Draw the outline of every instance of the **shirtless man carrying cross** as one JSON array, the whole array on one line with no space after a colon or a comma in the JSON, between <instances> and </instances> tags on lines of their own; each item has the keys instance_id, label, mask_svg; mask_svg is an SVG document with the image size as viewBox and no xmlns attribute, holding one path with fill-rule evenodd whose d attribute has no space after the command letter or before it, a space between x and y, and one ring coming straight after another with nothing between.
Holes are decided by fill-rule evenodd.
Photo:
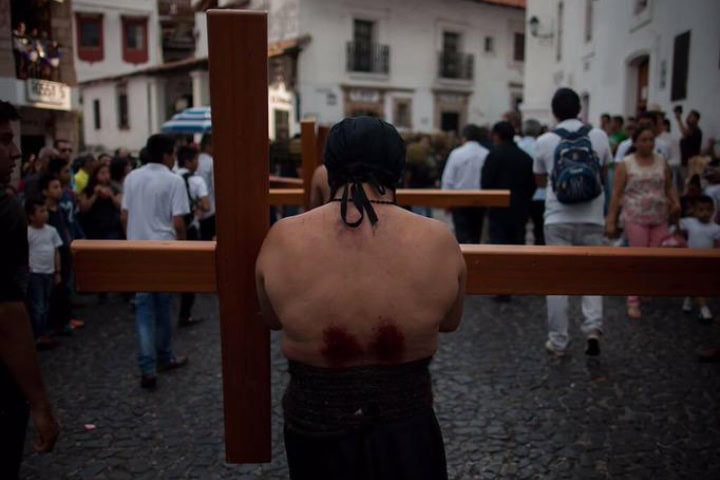
<instances>
[{"instance_id":1,"label":"shirtless man carrying cross","mask_svg":"<svg viewBox=\"0 0 720 480\"><path fill-rule=\"evenodd\" d=\"M363 117L341 121L329 133L325 156L332 201L305 214L279 221L268 234L257 261L257 286L264 319L271 328L284 330L282 349L289 362L291 380L284 398L286 448L291 479L447 479L442 438L432 407L432 394L428 365L438 346L439 331L454 331L461 320L466 268L458 245L446 225L411 213L395 204L395 188L402 174L406 147L394 127L378 119Z\"/></svg>"}]
</instances>

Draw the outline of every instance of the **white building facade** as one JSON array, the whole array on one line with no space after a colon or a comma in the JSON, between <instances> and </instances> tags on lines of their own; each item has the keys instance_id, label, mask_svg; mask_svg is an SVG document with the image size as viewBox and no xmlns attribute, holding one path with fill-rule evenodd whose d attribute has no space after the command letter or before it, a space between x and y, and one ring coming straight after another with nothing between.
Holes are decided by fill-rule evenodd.
<instances>
[{"instance_id":1,"label":"white building facade","mask_svg":"<svg viewBox=\"0 0 720 480\"><path fill-rule=\"evenodd\" d=\"M686 112L694 108L702 113L701 126L706 138L720 134L720 31L717 27L717 20L720 16L720 3L715 0L678 1L674 0L528 0L526 14L528 28L523 112L526 118L532 117L549 124L553 123L550 107L550 101L554 91L563 85L575 89L583 100L583 118L598 125L600 114L632 115L652 104L659 104L669 117L675 106L681 105Z\"/></svg>"},{"instance_id":2,"label":"white building facade","mask_svg":"<svg viewBox=\"0 0 720 480\"><path fill-rule=\"evenodd\" d=\"M417 0L412 2L396 0L371 0L350 3L327 0L313 0L300 2L298 24L301 35L308 35L310 40L299 55L297 88L302 117L315 117L319 123L333 123L346 116L369 114L384 118L400 128L415 131L459 131L467 123L487 124L499 120L506 111L515 109L522 99L524 55L524 10L492 2L457 0Z\"/></svg>"},{"instance_id":3,"label":"white building facade","mask_svg":"<svg viewBox=\"0 0 720 480\"><path fill-rule=\"evenodd\" d=\"M500 119L505 112L516 109L522 100L524 71L525 27L524 0L372 0L345 2L329 0L251 0L244 7L269 11L269 135L271 139L286 138L299 132L300 119L311 118L322 124L332 124L347 116L366 114L380 117L395 124L402 130L415 132L458 131L467 123L488 124ZM149 134L157 132L174 111L185 106L207 106L210 98L207 58L206 2L199 2L195 21L196 47L193 58L163 64L153 63L155 46L149 45L148 62L144 65L128 65L115 57L116 68L98 75L82 76L85 143L109 149L121 146L138 150ZM130 15L112 7L112 15L122 19ZM110 0L78 0L82 2L107 4ZM235 3L220 0L216 5L221 8ZM153 14L148 12L148 33ZM95 67L83 64L86 72Z\"/></svg>"},{"instance_id":4,"label":"white building facade","mask_svg":"<svg viewBox=\"0 0 720 480\"><path fill-rule=\"evenodd\" d=\"M269 129L271 138L276 138L279 130L298 133L300 119L313 118L319 123L331 124L347 116L366 114L377 116L393 123L402 130L428 132L444 130L458 131L467 123L487 124L500 119L505 112L516 109L522 100L525 43L524 0L475 1L471 0L375 0L344 2L329 0L271 0L250 2L249 8L267 9L269 13L270 71L269 99ZM196 57L207 56L207 36L204 15L199 12L196 22L198 33ZM280 64L290 56L290 66Z\"/></svg>"},{"instance_id":5,"label":"white building facade","mask_svg":"<svg viewBox=\"0 0 720 480\"><path fill-rule=\"evenodd\" d=\"M73 18L75 63L82 101L84 143L89 147L101 150L111 150L121 147L137 150L144 144L150 132L157 131L165 119L165 85L162 79L147 76L143 72L163 64L160 38L158 8L156 0L73 0Z\"/></svg>"}]
</instances>

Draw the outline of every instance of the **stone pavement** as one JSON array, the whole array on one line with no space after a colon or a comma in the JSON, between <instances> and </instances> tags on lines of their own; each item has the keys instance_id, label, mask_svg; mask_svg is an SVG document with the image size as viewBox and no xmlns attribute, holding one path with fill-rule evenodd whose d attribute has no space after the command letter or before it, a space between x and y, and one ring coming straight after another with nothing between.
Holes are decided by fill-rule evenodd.
<instances>
[{"instance_id":1,"label":"stone pavement","mask_svg":"<svg viewBox=\"0 0 720 480\"><path fill-rule=\"evenodd\" d=\"M606 333L600 360L587 360L577 325L572 328L574 339L568 359L550 358L543 349L546 322L543 297L514 298L511 304L497 304L487 297L469 297L462 327L456 333L443 335L440 350L432 366L438 416L445 439L450 479L536 478L569 479L716 479L720 477L720 366L696 363L693 353L700 344L720 344L720 325L703 326L681 312L679 299L655 299L645 309L644 319L630 322L624 315L622 298L606 298ZM278 334L273 335L274 461L266 465L226 465L223 461L223 438L219 335L215 297L200 297L196 313L210 318L203 324L176 333L176 352L191 355L188 368L163 375L155 393L140 390L135 363L134 316L118 298L80 310L89 325L55 351L41 354L43 369L62 423L62 435L53 454L42 456L28 453L22 471L23 479L106 479L239 478L287 479L282 440L280 400L287 369L278 347ZM571 302L574 318L579 316L578 302ZM95 430L85 431L84 424L97 425Z\"/></svg>"}]
</instances>

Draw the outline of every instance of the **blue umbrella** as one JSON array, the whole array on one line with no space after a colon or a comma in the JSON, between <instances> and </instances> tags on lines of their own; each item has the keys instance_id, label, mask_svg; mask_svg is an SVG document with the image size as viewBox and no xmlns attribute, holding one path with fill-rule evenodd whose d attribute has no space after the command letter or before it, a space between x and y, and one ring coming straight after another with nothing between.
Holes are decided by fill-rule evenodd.
<instances>
[{"instance_id":1,"label":"blue umbrella","mask_svg":"<svg viewBox=\"0 0 720 480\"><path fill-rule=\"evenodd\" d=\"M190 134L202 134L211 132L212 128L210 107L199 107L197 108L188 108L179 113L175 114L171 119L163 124L162 129L163 133Z\"/></svg>"}]
</instances>

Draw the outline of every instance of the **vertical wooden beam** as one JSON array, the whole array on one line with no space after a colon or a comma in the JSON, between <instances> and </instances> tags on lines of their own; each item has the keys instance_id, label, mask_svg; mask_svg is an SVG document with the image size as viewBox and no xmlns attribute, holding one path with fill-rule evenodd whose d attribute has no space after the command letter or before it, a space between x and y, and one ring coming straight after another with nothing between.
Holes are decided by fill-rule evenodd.
<instances>
[{"instance_id":1,"label":"vertical wooden beam","mask_svg":"<svg viewBox=\"0 0 720 480\"><path fill-rule=\"evenodd\" d=\"M325 146L330 129L329 125L319 125L317 131L317 158L318 156L317 164L318 166L324 164L324 152Z\"/></svg>"},{"instance_id":2,"label":"vertical wooden beam","mask_svg":"<svg viewBox=\"0 0 720 480\"><path fill-rule=\"evenodd\" d=\"M254 267L258 253L269 226L268 205L269 171L268 155L267 38L267 15L263 12L228 10L210 10L208 14L209 60L217 206L217 241L216 262L218 291L220 302L226 456L229 463L257 463L271 461L271 403L269 333L260 316L255 285Z\"/></svg>"},{"instance_id":3,"label":"vertical wooden beam","mask_svg":"<svg viewBox=\"0 0 720 480\"><path fill-rule=\"evenodd\" d=\"M311 187L313 174L318 164L317 144L316 140L315 125L315 121L302 121L301 124L302 172L304 187L304 208L306 212L310 209Z\"/></svg>"}]
</instances>

